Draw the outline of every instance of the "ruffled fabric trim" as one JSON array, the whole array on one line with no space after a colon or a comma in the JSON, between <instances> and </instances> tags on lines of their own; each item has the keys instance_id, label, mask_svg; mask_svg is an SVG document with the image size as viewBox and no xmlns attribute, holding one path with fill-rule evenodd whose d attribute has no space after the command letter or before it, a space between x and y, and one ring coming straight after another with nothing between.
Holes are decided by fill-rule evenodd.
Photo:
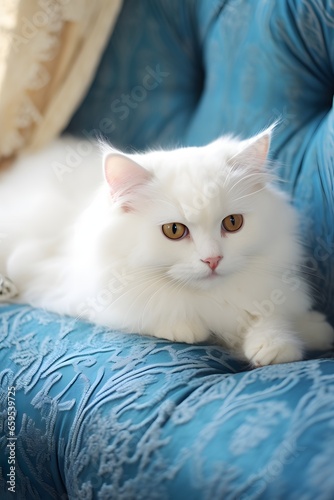
<instances>
[{"instance_id":1,"label":"ruffled fabric trim","mask_svg":"<svg viewBox=\"0 0 334 500\"><path fill-rule=\"evenodd\" d=\"M88 0L1 0L0 7L0 158L7 158L27 149L37 149L49 141L64 128L89 87L106 43L114 25L123 0L96 0L92 2Z\"/></svg>"}]
</instances>

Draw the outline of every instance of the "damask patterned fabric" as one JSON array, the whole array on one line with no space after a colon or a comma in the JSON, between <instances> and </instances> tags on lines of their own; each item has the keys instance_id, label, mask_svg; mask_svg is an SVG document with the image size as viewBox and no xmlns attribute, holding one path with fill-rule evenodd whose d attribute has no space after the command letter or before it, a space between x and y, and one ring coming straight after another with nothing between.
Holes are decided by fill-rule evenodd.
<instances>
[{"instance_id":1,"label":"damask patterned fabric","mask_svg":"<svg viewBox=\"0 0 334 500\"><path fill-rule=\"evenodd\" d=\"M334 353L314 354L306 361L251 370L231 357L218 346L174 344L152 338L128 335L23 306L0 307L0 499L100 499L141 500L166 499L250 500L261 499L330 500L334 498ZM309 247L309 266L315 273L314 283L320 288L319 305L334 319L333 296L334 279L333 169L334 159L333 83L334 5L332 0L244 0L126 0L91 89L67 129L87 137L102 133L120 147L142 149L153 145L202 144L223 133L237 133L243 136L255 133L276 119L281 118L272 147L272 157L278 161L278 169L303 216L302 236ZM15 495L10 491L11 479L15 485Z\"/></svg>"},{"instance_id":2,"label":"damask patterned fabric","mask_svg":"<svg viewBox=\"0 0 334 500\"><path fill-rule=\"evenodd\" d=\"M14 498L6 484L8 469L7 458L15 454L16 498L23 499L101 499L139 500L154 499L230 499L286 498L293 499L332 499L334 490L333 463L334 435L334 359L320 359L250 370L232 359L217 346L191 346L114 332L23 306L1 307L1 405L2 411L0 444L2 473L0 499ZM13 388L16 413L15 425L16 441L8 440L7 411L9 388Z\"/></svg>"},{"instance_id":3,"label":"damask patterned fabric","mask_svg":"<svg viewBox=\"0 0 334 500\"><path fill-rule=\"evenodd\" d=\"M117 18L121 5L121 0L37 0L1 0L0 5L0 168L8 164L13 156L28 150L41 148L61 132L86 92L94 76L102 52Z\"/></svg>"}]
</instances>

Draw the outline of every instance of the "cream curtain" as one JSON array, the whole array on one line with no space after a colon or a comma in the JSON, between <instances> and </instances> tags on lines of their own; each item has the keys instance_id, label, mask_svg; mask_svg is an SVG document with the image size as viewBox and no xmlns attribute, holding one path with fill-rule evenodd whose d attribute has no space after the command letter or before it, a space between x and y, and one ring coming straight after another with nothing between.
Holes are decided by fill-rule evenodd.
<instances>
[{"instance_id":1,"label":"cream curtain","mask_svg":"<svg viewBox=\"0 0 334 500\"><path fill-rule=\"evenodd\" d=\"M121 6L122 0L0 0L0 161L4 162L24 150L40 148L54 137L65 127L92 80L103 50L112 30Z\"/></svg>"}]
</instances>

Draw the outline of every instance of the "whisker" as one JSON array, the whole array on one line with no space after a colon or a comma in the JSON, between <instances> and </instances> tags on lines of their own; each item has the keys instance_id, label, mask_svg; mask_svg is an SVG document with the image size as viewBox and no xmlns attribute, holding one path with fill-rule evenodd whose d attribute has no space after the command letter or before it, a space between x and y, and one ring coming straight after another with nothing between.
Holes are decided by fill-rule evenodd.
<instances>
[{"instance_id":1,"label":"whisker","mask_svg":"<svg viewBox=\"0 0 334 500\"><path fill-rule=\"evenodd\" d=\"M250 187L250 186L260 182L263 179L267 180L268 174L266 173L259 173L255 172L257 173L250 173L245 176L239 178L228 190L228 194L229 194L234 190L235 190L237 186L241 183L242 183L246 184L245 189ZM254 179L254 178L258 180L254 182L253 183Z\"/></svg>"},{"instance_id":2,"label":"whisker","mask_svg":"<svg viewBox=\"0 0 334 500\"><path fill-rule=\"evenodd\" d=\"M153 285L156 286L157 280L161 281L167 277L160 274L162 273L152 270L150 275L147 274L147 268L144 273L141 269L140 281L135 282L132 278L129 282L130 288L126 289L120 294L111 301L104 309L105 312L112 307L117 306L117 302L125 298L126 300L126 296L134 293L138 288L142 291L129 306L128 313L130 315L132 310L136 305L143 294L147 292ZM137 281L140 273L137 271L135 272ZM143 286L146 286L145 290L143 290ZM166 266L160 266L162 267L166 269ZM132 279L134 281L131 283Z\"/></svg>"},{"instance_id":3,"label":"whisker","mask_svg":"<svg viewBox=\"0 0 334 500\"><path fill-rule=\"evenodd\" d=\"M261 188L246 194L238 197L239 198L234 198L234 202L237 202L245 198L256 194L264 190L265 188L265 186L261 187Z\"/></svg>"},{"instance_id":4,"label":"whisker","mask_svg":"<svg viewBox=\"0 0 334 500\"><path fill-rule=\"evenodd\" d=\"M162 287L158 288L150 297L148 301L147 301L143 310L142 315L141 324L143 324L145 315L149 313L149 310L153 301L157 294L161 293L164 289L164 291L169 288L175 292L177 293L177 289L179 284L175 281L171 280L170 281L166 281L164 282ZM159 280L156 284L155 285L159 284Z\"/></svg>"}]
</instances>

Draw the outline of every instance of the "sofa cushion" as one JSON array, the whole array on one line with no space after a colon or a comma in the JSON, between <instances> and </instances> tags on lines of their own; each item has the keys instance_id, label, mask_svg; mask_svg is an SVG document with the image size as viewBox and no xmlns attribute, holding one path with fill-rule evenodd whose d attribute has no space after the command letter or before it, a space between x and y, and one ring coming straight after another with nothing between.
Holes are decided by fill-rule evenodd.
<instances>
[{"instance_id":1,"label":"sofa cushion","mask_svg":"<svg viewBox=\"0 0 334 500\"><path fill-rule=\"evenodd\" d=\"M123 149L142 149L148 146L173 144L182 142L185 130L188 126L202 90L203 82L203 72L197 25L197 0L180 1L176 0L145 0L141 2L134 0L125 0L119 19L109 43L106 48L94 81L83 103L72 118L66 131L91 137L101 134L111 140L114 145ZM208 8L213 1L208 0Z\"/></svg>"},{"instance_id":2,"label":"sofa cushion","mask_svg":"<svg viewBox=\"0 0 334 500\"><path fill-rule=\"evenodd\" d=\"M8 488L9 460L15 456L16 498L28 500L101 498L122 500L185 499L284 498L332 498L334 491L332 460L334 440L334 359L319 359L249 370L247 366L235 361L218 346L174 344L161 340L116 332L24 306L0 307L0 498L14 498ZM8 417L12 408L8 401L13 401L16 412L14 437L9 434Z\"/></svg>"}]
</instances>

